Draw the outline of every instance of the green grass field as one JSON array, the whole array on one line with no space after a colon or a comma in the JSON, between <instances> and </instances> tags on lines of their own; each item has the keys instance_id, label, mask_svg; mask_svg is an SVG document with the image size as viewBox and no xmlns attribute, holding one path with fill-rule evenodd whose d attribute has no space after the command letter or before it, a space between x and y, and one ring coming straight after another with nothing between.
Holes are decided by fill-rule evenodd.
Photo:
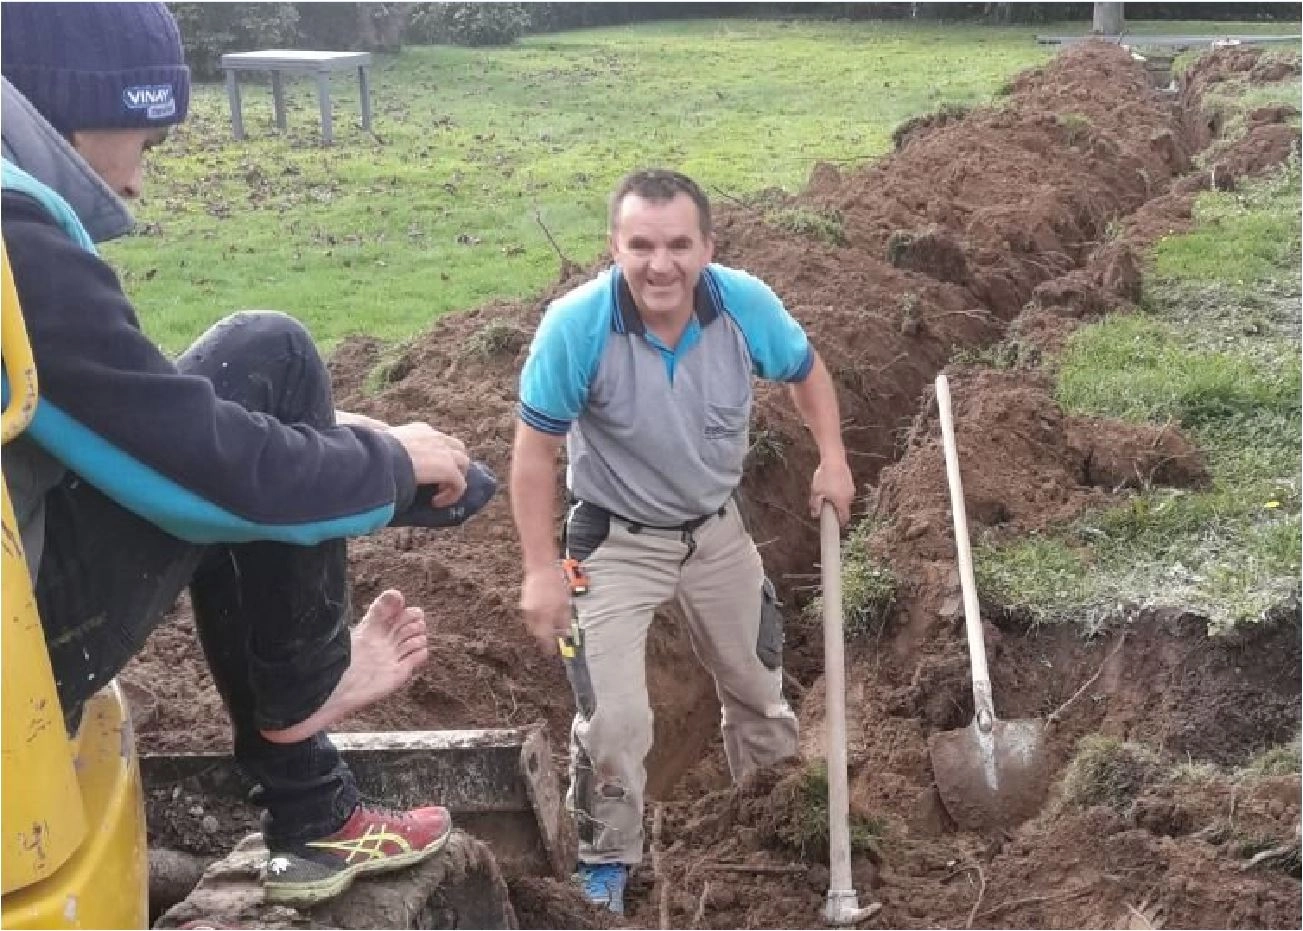
<instances>
[{"instance_id":1,"label":"green grass field","mask_svg":"<svg viewBox=\"0 0 1303 931\"><path fill-rule=\"evenodd\" d=\"M336 146L318 147L315 89L303 81L289 84L290 132L274 131L267 86L245 86L245 142L231 140L224 91L218 84L196 88L190 121L153 158L138 234L106 248L151 335L170 351L179 350L221 315L238 308L279 308L302 318L327 350L349 332L398 340L422 331L442 313L535 292L555 277L559 262L543 230L544 224L569 258L586 263L603 249L605 196L617 178L632 167L658 164L682 168L716 191L742 194L773 186L799 190L816 159L857 162L885 153L896 125L943 102L978 103L989 100L1012 74L1051 56L1031 38L1050 29L870 23L764 22L730 20L661 23L533 37L502 50L414 47L378 62L373 78L376 138L359 130L357 88L343 76L336 77ZM1252 26L1172 23L1161 28L1227 32ZM1082 24L1066 24L1056 31L1079 32Z\"/></svg>"}]
</instances>

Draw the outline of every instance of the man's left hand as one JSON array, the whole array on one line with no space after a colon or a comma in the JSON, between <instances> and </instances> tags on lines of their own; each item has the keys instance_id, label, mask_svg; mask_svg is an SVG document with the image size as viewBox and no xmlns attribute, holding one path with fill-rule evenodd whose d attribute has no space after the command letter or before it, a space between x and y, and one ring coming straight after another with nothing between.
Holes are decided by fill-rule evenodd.
<instances>
[{"instance_id":1,"label":"man's left hand","mask_svg":"<svg viewBox=\"0 0 1303 931\"><path fill-rule=\"evenodd\" d=\"M811 487L810 508L812 517L818 519L821 508L825 501L833 506L841 526L845 527L850 521L850 508L855 492L855 485L848 463L843 458L835 461L822 461L813 474Z\"/></svg>"}]
</instances>

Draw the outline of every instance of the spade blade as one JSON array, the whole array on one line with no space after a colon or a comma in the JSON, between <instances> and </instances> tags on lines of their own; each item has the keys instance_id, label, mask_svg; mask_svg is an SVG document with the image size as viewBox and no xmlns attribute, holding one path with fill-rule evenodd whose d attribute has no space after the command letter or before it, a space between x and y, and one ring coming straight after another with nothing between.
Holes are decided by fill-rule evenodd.
<instances>
[{"instance_id":1,"label":"spade blade","mask_svg":"<svg viewBox=\"0 0 1303 931\"><path fill-rule=\"evenodd\" d=\"M929 737L929 749L938 791L946 809L959 826L972 830L1011 828L1035 814L1040 808L1047 790L1049 775L1044 736L1044 722L1030 719L1009 721L995 720L990 732L983 732L975 719L966 728L936 733Z\"/></svg>"}]
</instances>

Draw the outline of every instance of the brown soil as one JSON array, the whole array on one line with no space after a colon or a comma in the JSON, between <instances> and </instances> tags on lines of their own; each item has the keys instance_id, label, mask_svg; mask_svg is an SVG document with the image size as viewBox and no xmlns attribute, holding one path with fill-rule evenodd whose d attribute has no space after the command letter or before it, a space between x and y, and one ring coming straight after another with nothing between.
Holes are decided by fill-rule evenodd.
<instances>
[{"instance_id":1,"label":"brown soil","mask_svg":"<svg viewBox=\"0 0 1303 931\"><path fill-rule=\"evenodd\" d=\"M1198 109L1201 92L1229 73L1254 70L1259 58L1248 49L1224 49L1188 74L1177 96L1152 90L1141 67L1112 45L1080 45L1017 79L999 107L919 121L900 135L896 152L853 172L818 165L806 191L785 203L840 216L845 243L836 245L779 230L758 207L724 206L719 215L718 258L765 278L806 326L838 384L853 469L882 525L868 545L906 581L896 614L880 632L847 647L852 810L886 825L879 858L855 858L860 899L881 898L884 926L1127 927L1134 908L1169 927L1299 927L1298 877L1266 865L1242 872L1244 837L1289 841L1299 817L1298 779L1187 787L1155 782L1122 810L1049 804L1039 817L996 837L957 832L937 800L927 749L928 733L966 725L972 712L938 428L929 401L932 380L960 348L981 348L1012 334L1032 352L1053 352L1075 325L1138 300L1142 249L1160 235L1188 226L1194 193L1276 164L1290 152L1265 114L1215 172L1195 172L1192 159L1218 128ZM1298 734L1300 649L1297 607L1233 637L1208 640L1201 621L1176 609L1148 614L1087 640L1074 630L1033 630L991 604L986 612L993 681L1002 718L1046 716L1100 672L1051 735L1048 753L1057 772L1082 735L1098 732L1151 744L1169 759L1241 764L1253 752ZM630 889L628 925L657 926L661 887L675 927L812 927L828 884L827 870L782 827L797 815L790 767L730 788L719 747L713 686L692 658L679 620L668 613L653 631L648 661L658 740L649 764L651 794L667 801L662 876L645 864ZM396 585L433 620L432 660L405 692L348 722L353 729L492 727L544 720L562 748L573 703L558 659L538 653L514 610L521 570L505 494L464 529L387 531L351 544L357 605ZM975 528L1005 536L1033 532L1148 484L1197 485L1207 478L1197 452L1175 427L1162 430L1064 416L1037 375L962 367L951 370L969 513ZM507 472L517 371L547 298L580 280L575 276L533 301L493 305L438 321L391 366L379 394L362 391L380 350L364 338L344 343L331 362L341 405L393 421L425 419L460 437L501 476ZM823 679L820 629L798 611L816 576L817 530L804 504L815 453L783 390L760 388L742 503L769 570L790 607L787 664L800 705L806 756L822 756ZM156 698L140 740L154 750L226 745L226 727L183 604L123 676ZM519 920L529 927L596 927L603 918L576 906L573 893L548 879L509 878ZM1204 830L1232 812L1236 827Z\"/></svg>"},{"instance_id":2,"label":"brown soil","mask_svg":"<svg viewBox=\"0 0 1303 931\"><path fill-rule=\"evenodd\" d=\"M975 867L986 885L978 927L1124 927L1129 905L1161 913L1168 927L1293 927L1298 919L1297 865L1242 872L1248 852L1290 842L1299 818L1298 777L1210 777L1191 785L1164 775L1121 806L1078 808L1063 801L1057 785L1042 815L1016 830L989 837L955 832L936 800L925 738L930 730L962 726L972 714L962 645L951 636L948 655L939 643L902 661L867 644L858 644L851 665L851 814L882 823L879 857L856 857L855 880L861 901L882 901L885 926L911 928L958 926L973 908L980 886ZM1080 735L1099 733L1163 748L1166 760L1243 761L1246 750L1292 736L1297 730L1299 635L1296 616L1285 616L1232 639L1208 639L1199 618L1160 611L1130 625L1121 650L1117 631L1083 643L1078 632L1060 629L1028 632L1002 621L988 635L1001 710L1006 718L1045 716L1059 707L1097 672L1102 673L1049 737L1050 760L1056 770L1070 757ZM804 813L784 788L791 771L780 767L743 785L670 806L663 840L672 927L687 927L709 882L704 928L814 927L829 883L826 861L783 840ZM630 917L637 927L655 926L659 895L651 888ZM720 862L757 867L753 875L711 871Z\"/></svg>"}]
</instances>

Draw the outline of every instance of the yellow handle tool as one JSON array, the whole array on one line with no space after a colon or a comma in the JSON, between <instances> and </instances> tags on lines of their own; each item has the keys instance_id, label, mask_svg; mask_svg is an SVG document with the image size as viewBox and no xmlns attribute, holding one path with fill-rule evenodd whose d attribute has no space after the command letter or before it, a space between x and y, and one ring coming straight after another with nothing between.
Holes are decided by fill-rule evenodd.
<instances>
[{"instance_id":1,"label":"yellow handle tool","mask_svg":"<svg viewBox=\"0 0 1303 931\"><path fill-rule=\"evenodd\" d=\"M585 594L589 591L589 580L583 565L578 560L568 557L563 559L561 565L572 599ZM564 635L558 636L558 647L563 658L569 660L574 658L580 638L577 618L572 606L572 619L570 632Z\"/></svg>"}]
</instances>

